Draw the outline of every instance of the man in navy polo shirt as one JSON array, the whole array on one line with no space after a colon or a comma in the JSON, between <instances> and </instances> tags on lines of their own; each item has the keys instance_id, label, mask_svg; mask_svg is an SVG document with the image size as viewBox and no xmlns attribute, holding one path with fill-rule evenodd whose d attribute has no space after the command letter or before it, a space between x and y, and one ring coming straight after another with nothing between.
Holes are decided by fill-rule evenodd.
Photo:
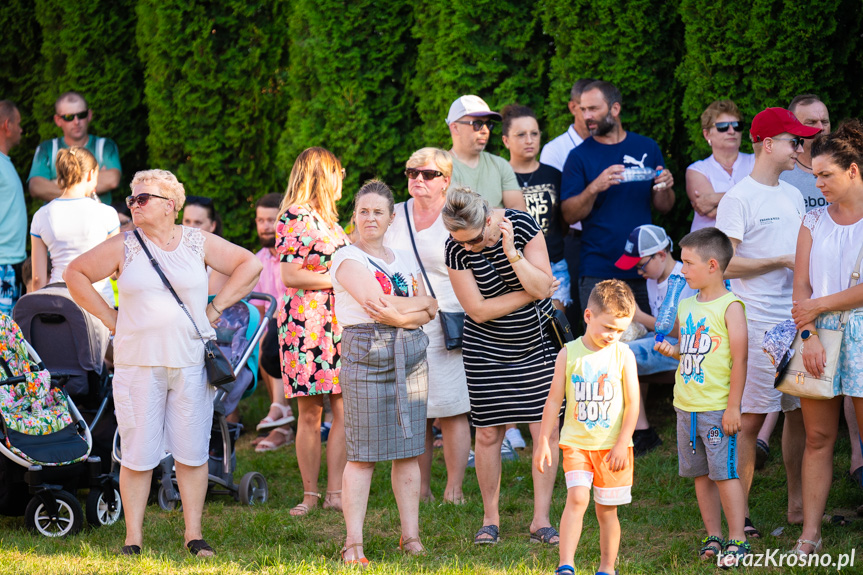
<instances>
[{"instance_id":1,"label":"man in navy polo shirt","mask_svg":"<svg viewBox=\"0 0 863 575\"><path fill-rule=\"evenodd\" d=\"M651 223L651 207L664 214L672 208L675 199L672 174L664 168L664 161L658 145L654 140L623 129L620 121L621 97L619 90L610 82L598 81L587 86L581 94L580 107L591 136L569 154L563 169L561 198L563 216L567 223L582 222L583 230L578 285L583 307L594 285L605 279L623 279L634 291L639 307L649 309L645 282L635 270L623 271L615 267L615 261L624 250L629 233L638 226Z\"/></svg>"}]
</instances>

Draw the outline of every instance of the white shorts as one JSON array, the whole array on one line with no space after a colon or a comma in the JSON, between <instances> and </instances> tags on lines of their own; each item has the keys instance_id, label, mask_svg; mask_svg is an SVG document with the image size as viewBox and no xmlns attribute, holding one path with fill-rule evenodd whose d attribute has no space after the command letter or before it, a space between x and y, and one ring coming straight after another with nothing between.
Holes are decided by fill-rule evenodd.
<instances>
[{"instance_id":1,"label":"white shorts","mask_svg":"<svg viewBox=\"0 0 863 575\"><path fill-rule=\"evenodd\" d=\"M122 466L138 471L144 471L156 468L167 450L177 462L194 467L205 464L208 459L209 441L212 424L215 390L208 384L204 364L197 366L178 368L132 366L116 366L113 383L115 410L121 442Z\"/></svg>"},{"instance_id":2,"label":"white shorts","mask_svg":"<svg viewBox=\"0 0 863 575\"><path fill-rule=\"evenodd\" d=\"M797 397L785 394L775 389L774 385L776 370L768 356L763 350L763 341L765 333L774 327L775 323L748 320L748 354L747 373L741 406L741 413L765 414L782 411L787 412L800 408L800 401Z\"/></svg>"}]
</instances>

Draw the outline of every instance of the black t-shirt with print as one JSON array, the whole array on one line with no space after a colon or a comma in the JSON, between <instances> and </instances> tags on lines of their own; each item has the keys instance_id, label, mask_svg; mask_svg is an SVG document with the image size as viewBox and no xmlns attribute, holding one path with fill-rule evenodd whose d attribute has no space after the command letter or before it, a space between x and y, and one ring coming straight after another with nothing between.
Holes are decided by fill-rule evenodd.
<instances>
[{"instance_id":1,"label":"black t-shirt with print","mask_svg":"<svg viewBox=\"0 0 863 575\"><path fill-rule=\"evenodd\" d=\"M535 219L544 234L551 263L558 262L564 258L564 237L560 203L561 172L547 164L540 164L539 168L531 173L515 173L519 183L522 189L528 213Z\"/></svg>"}]
</instances>

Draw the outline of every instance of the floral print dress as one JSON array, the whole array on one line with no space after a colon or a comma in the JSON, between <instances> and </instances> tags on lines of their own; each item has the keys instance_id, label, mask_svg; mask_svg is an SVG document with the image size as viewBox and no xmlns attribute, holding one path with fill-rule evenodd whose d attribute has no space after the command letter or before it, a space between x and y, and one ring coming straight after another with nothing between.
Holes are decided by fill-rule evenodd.
<instances>
[{"instance_id":1,"label":"floral print dress","mask_svg":"<svg viewBox=\"0 0 863 575\"><path fill-rule=\"evenodd\" d=\"M341 394L339 382L341 329L334 314L334 290L306 290L287 287L280 302L277 316L282 375L286 397L305 396L326 393ZM289 208L282 216L276 226L276 249L280 256L280 262L289 263L299 258L304 269L319 273L328 273L333 255L337 249L349 243L348 236L337 222L332 228L313 210L296 205Z\"/></svg>"}]
</instances>

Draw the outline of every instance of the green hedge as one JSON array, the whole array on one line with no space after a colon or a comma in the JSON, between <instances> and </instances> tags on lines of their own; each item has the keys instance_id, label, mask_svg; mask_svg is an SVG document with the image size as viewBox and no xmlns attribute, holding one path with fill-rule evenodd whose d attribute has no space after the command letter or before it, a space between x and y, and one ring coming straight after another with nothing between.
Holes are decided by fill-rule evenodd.
<instances>
[{"instance_id":1,"label":"green hedge","mask_svg":"<svg viewBox=\"0 0 863 575\"><path fill-rule=\"evenodd\" d=\"M37 141L59 133L51 118L53 101L60 92L73 88L84 92L95 112L92 132L114 138L120 146L126 181L137 168L160 167L175 171L191 193L213 197L224 217L227 238L253 245L252 201L267 192L283 192L294 157L307 146L324 145L342 158L348 173L342 206L345 219L354 190L368 177L383 177L401 198L407 193L402 168L409 154L422 145L451 146L444 120L450 103L460 94L475 93L496 109L515 101L536 109L546 140L563 132L571 121L566 105L573 80L590 75L617 83L623 93L623 126L657 139L677 180L678 201L672 213L657 220L676 237L687 231L691 210L684 193L684 168L708 153L697 120L704 107L719 96L734 98L748 119L764 106L785 105L796 92L814 91L826 99L834 120L861 114L863 13L858 0L745 1L575 0L430 0L423 3L319 0L259 1L94 0L84 4L45 0L8 0L0 5L0 26L10 32L0 50L0 98L13 98L22 110L26 134L12 158L25 176ZM488 150L501 154L500 134L496 132Z\"/></svg>"},{"instance_id":2,"label":"green hedge","mask_svg":"<svg viewBox=\"0 0 863 575\"><path fill-rule=\"evenodd\" d=\"M253 201L265 193L283 191L286 183L278 175L275 152L289 95L285 91L288 19L283 3L272 1L250 3L243 0L226 0L215 2L139 0L137 34L140 57L145 66L145 91L150 133L147 139L150 167L172 170L185 186L188 194L212 197L224 222L224 236L249 246L254 244Z\"/></svg>"}]
</instances>

